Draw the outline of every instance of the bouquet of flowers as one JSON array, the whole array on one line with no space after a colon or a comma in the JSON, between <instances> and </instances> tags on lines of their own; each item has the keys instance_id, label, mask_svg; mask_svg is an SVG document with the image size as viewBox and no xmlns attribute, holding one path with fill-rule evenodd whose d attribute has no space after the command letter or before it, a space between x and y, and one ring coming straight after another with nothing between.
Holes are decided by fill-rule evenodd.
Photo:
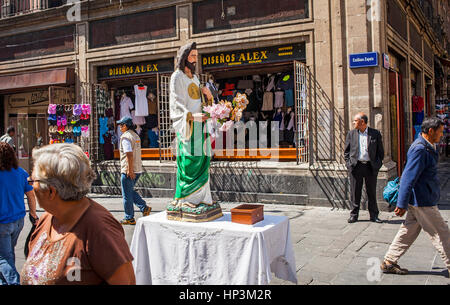
<instances>
[{"instance_id":1,"label":"bouquet of flowers","mask_svg":"<svg viewBox=\"0 0 450 305\"><path fill-rule=\"evenodd\" d=\"M247 98L246 94L242 94L238 93L234 98L232 102L228 101L221 100L219 103L208 106L203 106L203 111L212 119L216 121L220 126L219 131L226 131L230 129L234 124L234 122L238 122L242 117L243 112L247 106L249 102Z\"/></svg>"}]
</instances>

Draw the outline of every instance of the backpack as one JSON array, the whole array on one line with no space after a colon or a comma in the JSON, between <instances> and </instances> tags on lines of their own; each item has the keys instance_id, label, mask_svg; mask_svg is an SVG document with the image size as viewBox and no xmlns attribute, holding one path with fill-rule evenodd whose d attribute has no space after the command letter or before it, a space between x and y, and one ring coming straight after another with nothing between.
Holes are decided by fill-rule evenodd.
<instances>
[{"instance_id":1,"label":"backpack","mask_svg":"<svg viewBox=\"0 0 450 305\"><path fill-rule=\"evenodd\" d=\"M397 178L391 181L389 181L383 191L383 197L386 202L395 207L397 205L398 195L400 184L400 179L398 176ZM427 152L430 152L430 148L422 143L418 143L424 146L425 147ZM405 168L407 161L407 160L406 159L404 166Z\"/></svg>"},{"instance_id":2,"label":"backpack","mask_svg":"<svg viewBox=\"0 0 450 305\"><path fill-rule=\"evenodd\" d=\"M383 197L387 203L388 203L393 206L396 206L397 202L399 189L400 185L400 178L398 177L392 181L389 181L384 189L383 193Z\"/></svg>"}]
</instances>

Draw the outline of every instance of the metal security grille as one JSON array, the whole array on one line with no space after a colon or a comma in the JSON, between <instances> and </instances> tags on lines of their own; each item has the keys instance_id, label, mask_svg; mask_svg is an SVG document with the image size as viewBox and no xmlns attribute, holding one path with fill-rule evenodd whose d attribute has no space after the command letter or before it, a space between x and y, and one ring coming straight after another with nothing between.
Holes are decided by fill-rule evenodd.
<instances>
[{"instance_id":1,"label":"metal security grille","mask_svg":"<svg viewBox=\"0 0 450 305\"><path fill-rule=\"evenodd\" d=\"M94 102L95 98L95 89L101 85L97 84L94 84L86 82L82 82L80 89L80 104L91 104L91 109L90 122L89 129L90 129L88 138L81 137L78 143L85 152L88 152L89 156L92 161L99 161L102 159L99 152L99 126L98 113L96 107L95 108L96 103Z\"/></svg>"},{"instance_id":2,"label":"metal security grille","mask_svg":"<svg viewBox=\"0 0 450 305\"><path fill-rule=\"evenodd\" d=\"M170 118L170 113L169 98L170 94L169 92L170 76L164 75L159 75L158 80L158 105L159 113L158 111L159 133L159 142L160 162L173 161L175 153L175 147L173 146L174 132Z\"/></svg>"},{"instance_id":3,"label":"metal security grille","mask_svg":"<svg viewBox=\"0 0 450 305\"><path fill-rule=\"evenodd\" d=\"M295 90L295 110L296 124L295 133L297 153L297 164L304 163L309 163L310 159L309 152L310 144L309 117L309 102L307 96L307 68L305 64L294 60Z\"/></svg>"}]
</instances>

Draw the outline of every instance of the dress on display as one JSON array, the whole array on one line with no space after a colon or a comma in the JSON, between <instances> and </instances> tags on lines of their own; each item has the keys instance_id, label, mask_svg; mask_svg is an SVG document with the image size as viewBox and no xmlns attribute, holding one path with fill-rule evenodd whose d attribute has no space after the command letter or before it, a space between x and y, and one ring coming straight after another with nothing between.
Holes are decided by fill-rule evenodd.
<instances>
[{"instance_id":1,"label":"dress on display","mask_svg":"<svg viewBox=\"0 0 450 305\"><path fill-rule=\"evenodd\" d=\"M284 106L284 91L276 91L275 94L275 101L274 108L280 108Z\"/></svg>"},{"instance_id":2,"label":"dress on display","mask_svg":"<svg viewBox=\"0 0 450 305\"><path fill-rule=\"evenodd\" d=\"M273 109L273 102L274 96L273 92L264 92L263 100L263 104L261 108L261 111L272 111Z\"/></svg>"},{"instance_id":3,"label":"dress on display","mask_svg":"<svg viewBox=\"0 0 450 305\"><path fill-rule=\"evenodd\" d=\"M145 117L149 114L147 96L147 86L144 86L134 85L135 99L135 115L137 116L141 116Z\"/></svg>"}]
</instances>

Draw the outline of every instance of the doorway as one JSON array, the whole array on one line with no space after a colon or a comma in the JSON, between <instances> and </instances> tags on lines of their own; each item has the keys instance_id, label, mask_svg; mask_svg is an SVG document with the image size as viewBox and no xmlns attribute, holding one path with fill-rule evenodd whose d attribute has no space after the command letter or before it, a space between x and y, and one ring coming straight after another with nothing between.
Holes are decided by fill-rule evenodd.
<instances>
[{"instance_id":1,"label":"doorway","mask_svg":"<svg viewBox=\"0 0 450 305\"><path fill-rule=\"evenodd\" d=\"M403 79L401 74L395 71L389 70L389 101L390 105L391 147L391 154L393 161L397 163L397 173L400 178L406 158L405 143L405 114L404 110L403 87Z\"/></svg>"}]
</instances>

